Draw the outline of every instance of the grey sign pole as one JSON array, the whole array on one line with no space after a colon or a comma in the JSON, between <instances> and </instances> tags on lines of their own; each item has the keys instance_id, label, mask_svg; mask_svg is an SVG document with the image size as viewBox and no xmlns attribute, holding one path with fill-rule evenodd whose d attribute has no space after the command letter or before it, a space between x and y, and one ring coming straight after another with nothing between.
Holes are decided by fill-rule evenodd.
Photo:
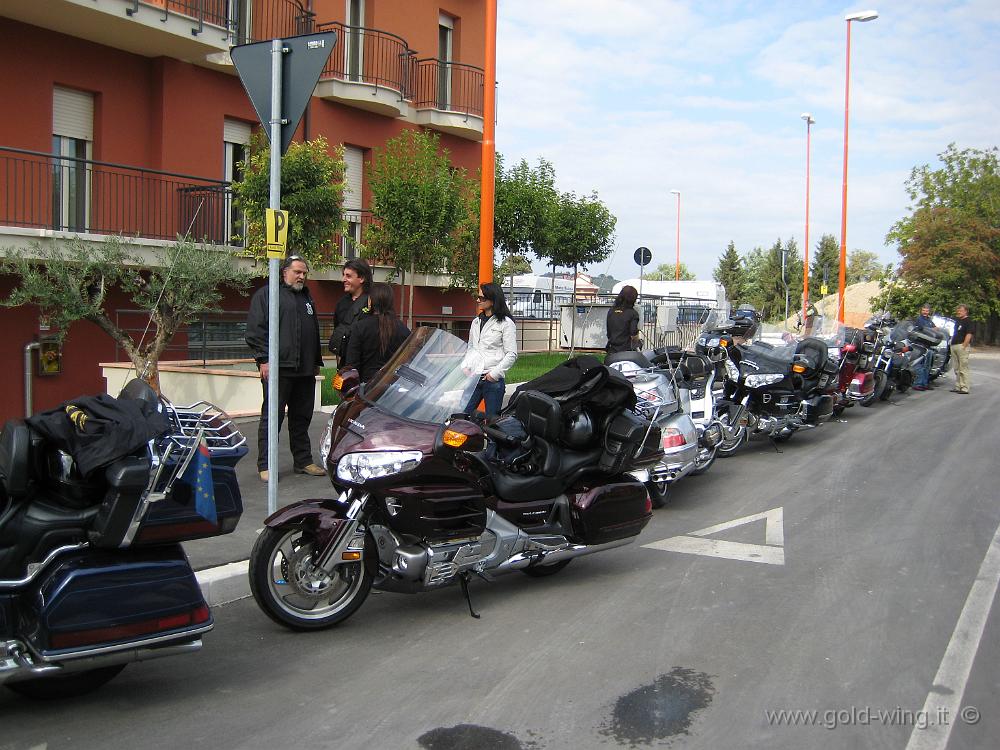
<instances>
[{"instance_id":1,"label":"grey sign pole","mask_svg":"<svg viewBox=\"0 0 1000 750\"><path fill-rule=\"evenodd\" d=\"M273 514L277 509L278 483L277 458L278 453L279 387L278 379L280 367L279 354L279 258L269 258L268 355L267 403L268 415L267 436L268 498L268 515ZM283 123L281 113L282 91L282 58L285 51L282 39L273 39L271 46L271 75L270 164L270 189L269 208L280 209L281 191L281 128Z\"/></svg>"}]
</instances>

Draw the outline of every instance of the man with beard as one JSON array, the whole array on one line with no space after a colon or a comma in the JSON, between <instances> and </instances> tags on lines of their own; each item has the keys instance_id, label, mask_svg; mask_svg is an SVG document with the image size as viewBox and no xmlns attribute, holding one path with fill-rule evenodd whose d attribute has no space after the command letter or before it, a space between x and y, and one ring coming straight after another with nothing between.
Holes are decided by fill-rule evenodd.
<instances>
[{"instance_id":1,"label":"man with beard","mask_svg":"<svg viewBox=\"0 0 1000 750\"><path fill-rule=\"evenodd\" d=\"M278 427L279 433L286 408L288 412L288 434L295 472L315 476L325 476L326 472L313 461L308 431L314 409L315 391L315 377L323 364L315 304L305 283L310 268L301 256L290 255L281 263L280 274L278 324L279 328ZM268 482L267 457L268 410L268 338L269 290L266 284L252 296L247 322L246 339L259 369L263 391L263 402L258 430L258 470L261 481Z\"/></svg>"}]
</instances>

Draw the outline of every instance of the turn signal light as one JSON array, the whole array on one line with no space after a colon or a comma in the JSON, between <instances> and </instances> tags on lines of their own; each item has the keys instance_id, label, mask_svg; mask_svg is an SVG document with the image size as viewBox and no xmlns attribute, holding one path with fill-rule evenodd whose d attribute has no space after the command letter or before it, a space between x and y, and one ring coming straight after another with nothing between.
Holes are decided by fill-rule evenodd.
<instances>
[{"instance_id":1,"label":"turn signal light","mask_svg":"<svg viewBox=\"0 0 1000 750\"><path fill-rule=\"evenodd\" d=\"M792 371L796 373L805 373L807 368L803 365L799 364L794 364L792 367Z\"/></svg>"},{"instance_id":2,"label":"turn signal light","mask_svg":"<svg viewBox=\"0 0 1000 750\"><path fill-rule=\"evenodd\" d=\"M342 375L338 374L334 377L332 384L333 389L337 391L341 391L343 386L343 379Z\"/></svg>"},{"instance_id":3,"label":"turn signal light","mask_svg":"<svg viewBox=\"0 0 1000 750\"><path fill-rule=\"evenodd\" d=\"M347 561L357 561L361 559L361 551L346 551L342 553L342 560Z\"/></svg>"},{"instance_id":4,"label":"turn signal light","mask_svg":"<svg viewBox=\"0 0 1000 750\"><path fill-rule=\"evenodd\" d=\"M728 346L728 341L725 339L720 339L719 344L720 346L724 348Z\"/></svg>"},{"instance_id":5,"label":"turn signal light","mask_svg":"<svg viewBox=\"0 0 1000 750\"><path fill-rule=\"evenodd\" d=\"M442 440L447 445L454 448L461 447L468 439L467 435L450 429L446 429L443 434Z\"/></svg>"}]
</instances>

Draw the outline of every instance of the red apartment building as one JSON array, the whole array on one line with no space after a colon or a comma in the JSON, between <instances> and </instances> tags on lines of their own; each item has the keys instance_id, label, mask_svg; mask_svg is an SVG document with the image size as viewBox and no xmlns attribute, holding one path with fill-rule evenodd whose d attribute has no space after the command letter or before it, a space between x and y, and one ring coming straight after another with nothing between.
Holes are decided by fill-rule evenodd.
<instances>
[{"instance_id":1,"label":"red apartment building","mask_svg":"<svg viewBox=\"0 0 1000 750\"><path fill-rule=\"evenodd\" d=\"M345 146L347 236L341 242L341 254L351 258L370 218L364 167L375 149L406 128L428 128L438 132L454 163L472 172L479 168L483 127L484 2L480 0L27 0L5 0L0 7L0 85L8 111L0 121L0 247L25 247L76 235L97 241L109 234L137 235L140 244L166 243L193 225L193 235L226 245L233 230L229 183L237 174L253 129L261 127L229 57L230 45L326 30L337 31L336 43L297 132L296 141L324 135L331 144ZM91 323L81 321L70 329L62 354L61 374L33 377L33 405L36 412L83 393L98 393L105 388L98 363L124 358L110 338ZM37 308L0 308L0 358L7 370L0 396L0 420L23 415L25 407L24 346L46 331ZM164 358L187 359L236 355L207 345L213 330L231 343L249 299L234 295L223 303L230 316L207 321L178 339ZM458 328L475 314L469 294L442 291L445 279L430 277L415 292L416 321ZM309 282L321 312L331 313L342 292L337 269L316 276ZM122 326L142 329L147 318L129 310L126 298L112 299ZM0 295L7 297L15 279L0 275Z\"/></svg>"}]
</instances>

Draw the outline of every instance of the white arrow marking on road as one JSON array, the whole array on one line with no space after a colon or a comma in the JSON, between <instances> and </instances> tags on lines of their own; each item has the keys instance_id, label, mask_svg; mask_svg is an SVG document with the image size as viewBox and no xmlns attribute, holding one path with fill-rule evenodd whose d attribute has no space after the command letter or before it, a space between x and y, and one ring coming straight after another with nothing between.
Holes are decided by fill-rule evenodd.
<instances>
[{"instance_id":1,"label":"white arrow marking on road","mask_svg":"<svg viewBox=\"0 0 1000 750\"><path fill-rule=\"evenodd\" d=\"M641 547L647 548L732 559L749 562L777 565L784 565L783 507L774 509L728 521L682 535L643 545ZM760 545L705 538L713 534L762 520L765 520L765 544Z\"/></svg>"}]
</instances>

